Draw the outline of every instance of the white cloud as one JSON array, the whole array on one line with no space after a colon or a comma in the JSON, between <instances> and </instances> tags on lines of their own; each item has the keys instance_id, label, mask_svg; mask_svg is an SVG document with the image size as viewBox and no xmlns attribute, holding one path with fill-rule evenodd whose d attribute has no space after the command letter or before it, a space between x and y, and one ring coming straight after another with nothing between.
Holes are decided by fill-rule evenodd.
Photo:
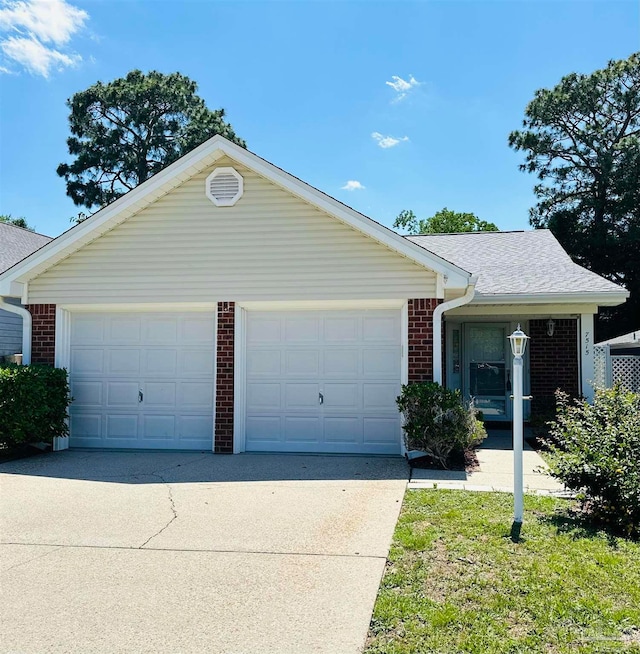
<instances>
[{"instance_id":1,"label":"white cloud","mask_svg":"<svg viewBox=\"0 0 640 654\"><path fill-rule=\"evenodd\" d=\"M359 181L355 180L350 180L346 182L346 184L340 189L344 190L351 191L357 190L361 190L365 189L365 185L364 187Z\"/></svg>"},{"instance_id":2,"label":"white cloud","mask_svg":"<svg viewBox=\"0 0 640 654\"><path fill-rule=\"evenodd\" d=\"M89 17L87 12L62 0L0 0L0 30L4 33L0 43L6 62L16 64L33 74L48 77L52 70L60 70L77 64L83 59L78 53L66 52L60 48L67 45L74 35L83 29ZM2 66L1 72L7 71L6 66Z\"/></svg>"},{"instance_id":3,"label":"white cloud","mask_svg":"<svg viewBox=\"0 0 640 654\"><path fill-rule=\"evenodd\" d=\"M373 132L371 135L373 139L377 141L379 147L385 149L393 147L397 145L401 142L408 142L409 140L408 136L400 137L384 136L378 132Z\"/></svg>"},{"instance_id":4,"label":"white cloud","mask_svg":"<svg viewBox=\"0 0 640 654\"><path fill-rule=\"evenodd\" d=\"M412 89L418 86L422 83L418 82L411 74L408 81L398 76L392 76L392 81L386 81L385 84L391 87L397 94L393 101L394 102L398 102L405 98Z\"/></svg>"},{"instance_id":5,"label":"white cloud","mask_svg":"<svg viewBox=\"0 0 640 654\"><path fill-rule=\"evenodd\" d=\"M11 37L0 43L3 52L9 59L25 68L30 73L48 77L51 69L59 70L76 65L82 60L81 56L76 54L67 55L52 48L48 48L35 39L18 37Z\"/></svg>"}]
</instances>

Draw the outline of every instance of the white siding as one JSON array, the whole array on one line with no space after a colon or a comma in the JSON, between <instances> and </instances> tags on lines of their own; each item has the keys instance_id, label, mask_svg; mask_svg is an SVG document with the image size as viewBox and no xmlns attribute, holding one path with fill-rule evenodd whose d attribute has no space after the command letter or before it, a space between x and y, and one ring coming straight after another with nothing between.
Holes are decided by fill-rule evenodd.
<instances>
[{"instance_id":1,"label":"white siding","mask_svg":"<svg viewBox=\"0 0 640 654\"><path fill-rule=\"evenodd\" d=\"M0 310L0 356L11 355L17 354L22 352L22 321L21 317L13 313L2 310Z\"/></svg>"},{"instance_id":2,"label":"white siding","mask_svg":"<svg viewBox=\"0 0 640 654\"><path fill-rule=\"evenodd\" d=\"M225 301L435 297L435 275L278 187L251 171L224 157L216 166L233 166L244 176L244 194L234 207L215 207L205 196L205 179L213 168L206 170L34 279L29 283L29 302L34 303L68 303L187 302Z\"/></svg>"}]
</instances>

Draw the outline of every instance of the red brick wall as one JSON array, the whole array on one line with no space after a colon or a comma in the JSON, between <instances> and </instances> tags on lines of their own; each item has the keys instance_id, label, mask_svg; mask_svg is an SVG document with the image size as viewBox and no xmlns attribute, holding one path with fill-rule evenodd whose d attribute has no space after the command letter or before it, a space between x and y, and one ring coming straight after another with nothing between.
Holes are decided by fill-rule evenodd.
<instances>
[{"instance_id":1,"label":"red brick wall","mask_svg":"<svg viewBox=\"0 0 640 654\"><path fill-rule=\"evenodd\" d=\"M231 302L219 302L217 309L217 362L216 375L216 408L214 450L217 453L233 453L234 373L234 344L235 304Z\"/></svg>"},{"instance_id":2,"label":"red brick wall","mask_svg":"<svg viewBox=\"0 0 640 654\"><path fill-rule=\"evenodd\" d=\"M55 357L55 328L56 308L56 304L35 304L26 306L32 316L32 343L31 362L41 364L54 365Z\"/></svg>"},{"instance_id":3,"label":"red brick wall","mask_svg":"<svg viewBox=\"0 0 640 654\"><path fill-rule=\"evenodd\" d=\"M577 396L579 391L579 374L577 340L577 319L556 319L553 337L547 335L547 319L529 320L529 334L531 338L529 346L530 375L532 402L532 414L544 415L554 408L554 392L559 388L573 396Z\"/></svg>"},{"instance_id":4,"label":"red brick wall","mask_svg":"<svg viewBox=\"0 0 640 654\"><path fill-rule=\"evenodd\" d=\"M413 299L408 301L408 382L433 381L433 312L441 301L436 299Z\"/></svg>"}]
</instances>

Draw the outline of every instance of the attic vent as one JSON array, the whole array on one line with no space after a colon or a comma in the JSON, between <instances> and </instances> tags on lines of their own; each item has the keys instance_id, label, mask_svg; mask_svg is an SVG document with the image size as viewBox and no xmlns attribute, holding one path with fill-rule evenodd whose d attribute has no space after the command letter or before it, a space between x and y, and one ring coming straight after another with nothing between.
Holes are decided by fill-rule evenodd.
<instances>
[{"instance_id":1,"label":"attic vent","mask_svg":"<svg viewBox=\"0 0 640 654\"><path fill-rule=\"evenodd\" d=\"M223 207L233 206L243 194L243 178L233 167L218 167L206 178L206 195L216 206Z\"/></svg>"}]
</instances>

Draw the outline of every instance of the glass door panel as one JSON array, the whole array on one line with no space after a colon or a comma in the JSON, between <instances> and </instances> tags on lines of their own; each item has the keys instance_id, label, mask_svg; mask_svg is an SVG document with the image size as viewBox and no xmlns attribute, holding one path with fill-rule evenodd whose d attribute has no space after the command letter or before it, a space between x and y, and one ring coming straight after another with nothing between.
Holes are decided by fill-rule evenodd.
<instances>
[{"instance_id":1,"label":"glass door panel","mask_svg":"<svg viewBox=\"0 0 640 654\"><path fill-rule=\"evenodd\" d=\"M508 400L511 390L510 371L507 367L507 337L508 325L504 324L487 323L485 324L467 324L465 330L465 377L466 395L474 398L476 408L482 411L486 419L493 420L510 419L510 404Z\"/></svg>"}]
</instances>

